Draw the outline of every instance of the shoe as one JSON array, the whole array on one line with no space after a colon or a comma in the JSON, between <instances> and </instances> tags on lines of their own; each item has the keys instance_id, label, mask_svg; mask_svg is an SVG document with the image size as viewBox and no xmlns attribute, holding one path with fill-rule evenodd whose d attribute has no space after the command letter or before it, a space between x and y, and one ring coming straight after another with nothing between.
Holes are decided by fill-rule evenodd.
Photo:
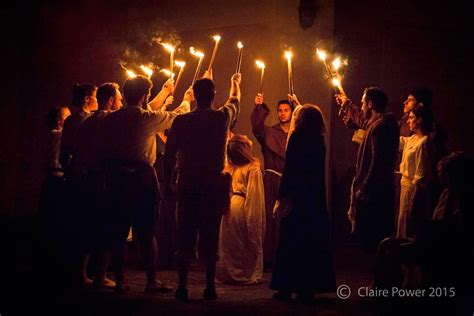
<instances>
[{"instance_id":1,"label":"shoe","mask_svg":"<svg viewBox=\"0 0 474 316\"><path fill-rule=\"evenodd\" d=\"M178 288L175 292L175 298L178 300L183 301L187 301L188 299L188 290L186 288L182 288L178 287Z\"/></svg>"},{"instance_id":2,"label":"shoe","mask_svg":"<svg viewBox=\"0 0 474 316\"><path fill-rule=\"evenodd\" d=\"M86 286L92 286L93 284L93 280L87 277L86 277L82 279L83 285Z\"/></svg>"},{"instance_id":3,"label":"shoe","mask_svg":"<svg viewBox=\"0 0 474 316\"><path fill-rule=\"evenodd\" d=\"M93 288L96 289L114 289L116 285L116 283L112 280L108 279L102 280L104 281L99 281L96 279L95 279L93 284Z\"/></svg>"},{"instance_id":4,"label":"shoe","mask_svg":"<svg viewBox=\"0 0 474 316\"><path fill-rule=\"evenodd\" d=\"M273 296L274 299L281 302L289 302L291 299L291 294L288 292L277 291Z\"/></svg>"},{"instance_id":5,"label":"shoe","mask_svg":"<svg viewBox=\"0 0 474 316\"><path fill-rule=\"evenodd\" d=\"M203 298L206 300L213 300L217 299L217 294L215 288L206 288L203 292Z\"/></svg>"},{"instance_id":6,"label":"shoe","mask_svg":"<svg viewBox=\"0 0 474 316\"><path fill-rule=\"evenodd\" d=\"M159 284L147 285L144 291L146 292L144 293L169 293L173 291L173 288L166 285L162 283Z\"/></svg>"}]
</instances>

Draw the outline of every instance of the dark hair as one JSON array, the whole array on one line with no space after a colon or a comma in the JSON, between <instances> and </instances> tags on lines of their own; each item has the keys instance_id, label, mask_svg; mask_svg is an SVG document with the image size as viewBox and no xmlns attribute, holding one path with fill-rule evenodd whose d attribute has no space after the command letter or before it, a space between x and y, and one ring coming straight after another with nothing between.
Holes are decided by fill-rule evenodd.
<instances>
[{"instance_id":1,"label":"dark hair","mask_svg":"<svg viewBox=\"0 0 474 316\"><path fill-rule=\"evenodd\" d=\"M292 113L295 107L294 104L290 102L290 101L286 99L281 99L283 100L278 101L277 108L278 111L280 105L283 104L287 104L290 106Z\"/></svg>"},{"instance_id":2,"label":"dark hair","mask_svg":"<svg viewBox=\"0 0 474 316\"><path fill-rule=\"evenodd\" d=\"M206 78L201 78L196 80L193 86L194 97L195 97L198 107L203 108L207 108L211 106L215 96L215 86L214 82L210 79Z\"/></svg>"},{"instance_id":3,"label":"dark hair","mask_svg":"<svg viewBox=\"0 0 474 316\"><path fill-rule=\"evenodd\" d=\"M232 165L241 166L248 164L252 162L257 161L257 158L253 155L252 148L250 143L246 137L242 135L236 134L230 140L227 147L227 152L229 160Z\"/></svg>"},{"instance_id":4,"label":"dark hair","mask_svg":"<svg viewBox=\"0 0 474 316\"><path fill-rule=\"evenodd\" d=\"M433 102L433 93L431 89L424 87L419 87L421 88L416 88L411 90L408 95L412 95L416 100L416 103L424 103L422 104L430 108Z\"/></svg>"},{"instance_id":5,"label":"dark hair","mask_svg":"<svg viewBox=\"0 0 474 316\"><path fill-rule=\"evenodd\" d=\"M51 130L58 129L59 127L59 122L61 115L61 110L65 107L58 106L53 108L47 113L46 118L46 124L48 129Z\"/></svg>"},{"instance_id":6,"label":"dark hair","mask_svg":"<svg viewBox=\"0 0 474 316\"><path fill-rule=\"evenodd\" d=\"M428 134L432 132L433 130L433 115L431 109L421 104L416 104L410 112L414 114L416 118L421 118L422 120L421 125L421 129L424 134Z\"/></svg>"},{"instance_id":7,"label":"dark hair","mask_svg":"<svg viewBox=\"0 0 474 316\"><path fill-rule=\"evenodd\" d=\"M113 82L107 82L105 83L104 83L98 88L97 93L97 98L99 106L101 109L106 105L110 98L116 97L117 91L120 88L118 84Z\"/></svg>"},{"instance_id":8,"label":"dark hair","mask_svg":"<svg viewBox=\"0 0 474 316\"><path fill-rule=\"evenodd\" d=\"M146 77L141 75L136 76L138 77L132 78L128 78L125 82L123 86L124 98L129 106L137 105L140 100L143 96L148 94L150 90L153 86L152 81Z\"/></svg>"},{"instance_id":9,"label":"dark hair","mask_svg":"<svg viewBox=\"0 0 474 316\"><path fill-rule=\"evenodd\" d=\"M379 88L377 87L369 87L364 90L364 92L366 96L366 100L367 102L372 101L373 109L377 112L384 112L386 107L388 103L388 98L385 92Z\"/></svg>"},{"instance_id":10,"label":"dark hair","mask_svg":"<svg viewBox=\"0 0 474 316\"><path fill-rule=\"evenodd\" d=\"M303 132L318 135L322 135L326 134L326 125L323 113L319 107L319 106L311 104L305 104L301 109L296 119L295 126L295 131Z\"/></svg>"},{"instance_id":11,"label":"dark hair","mask_svg":"<svg viewBox=\"0 0 474 316\"><path fill-rule=\"evenodd\" d=\"M88 83L85 83L81 84L75 83L72 87L72 105L76 107L80 107L84 105L86 96L87 97L91 97L94 92L98 88L92 84Z\"/></svg>"}]
</instances>

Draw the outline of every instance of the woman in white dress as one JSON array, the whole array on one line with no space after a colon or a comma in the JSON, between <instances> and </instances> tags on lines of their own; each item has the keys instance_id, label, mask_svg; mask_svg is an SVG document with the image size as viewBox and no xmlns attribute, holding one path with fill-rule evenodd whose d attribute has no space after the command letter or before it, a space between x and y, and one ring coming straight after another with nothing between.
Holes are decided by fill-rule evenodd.
<instances>
[{"instance_id":1,"label":"woman in white dress","mask_svg":"<svg viewBox=\"0 0 474 316\"><path fill-rule=\"evenodd\" d=\"M400 150L402 153L402 157L400 165L401 179L400 206L398 217L397 237L404 238L415 238L417 232L424 220L428 220L431 216L431 212L429 188L429 184L433 177L432 170L433 170L434 150L432 140L429 134L433 128L433 117L430 109L419 103L410 111L407 122L410 129L414 134L408 137L400 136Z\"/></svg>"},{"instance_id":2,"label":"woman in white dress","mask_svg":"<svg viewBox=\"0 0 474 316\"><path fill-rule=\"evenodd\" d=\"M265 215L263 181L260 164L257 159L252 153L252 142L244 135L235 135L230 139L227 150L228 156L228 165L226 169L232 174L232 186L230 210L223 216L220 229L219 252L219 261L217 267L217 281L222 283L243 284L258 284L263 276L263 243L265 228Z\"/></svg>"}]
</instances>

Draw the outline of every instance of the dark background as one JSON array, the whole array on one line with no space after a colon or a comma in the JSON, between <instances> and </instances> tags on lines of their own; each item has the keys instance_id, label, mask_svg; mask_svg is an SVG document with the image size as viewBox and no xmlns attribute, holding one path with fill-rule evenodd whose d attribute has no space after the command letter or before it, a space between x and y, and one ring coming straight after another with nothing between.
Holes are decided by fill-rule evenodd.
<instances>
[{"instance_id":1,"label":"dark background","mask_svg":"<svg viewBox=\"0 0 474 316\"><path fill-rule=\"evenodd\" d=\"M251 135L249 118L255 94L259 88L259 71L254 64L255 58L263 59L267 65L265 77L265 98L271 108L287 94L286 62L283 57L283 49L293 47L295 91L301 101L320 105L327 119L327 167L329 195L335 235L342 240L347 236L348 224L345 219L352 168L355 162L357 144L351 142L351 132L345 129L337 116L338 110L331 97L332 93L320 62L314 56L315 47L320 46L347 57L349 61L343 82L346 92L358 102L365 86L380 85L389 95L391 111L399 117L409 88L425 85L433 89L435 97L433 109L437 120L449 131L449 150L463 149L472 155L473 116L471 28L472 12L464 5L453 2L437 3L425 0L410 1L366 0L356 1L318 0L314 25L304 31L300 26L298 16L298 0L272 1L215 0L189 1L99 1L84 0L72 2L52 1L17 2L1 9L3 70L2 99L0 107L1 126L0 174L3 181L0 190L0 216L27 216L35 214L38 194L42 179L42 160L45 128L44 115L53 106L70 104L71 87L74 82L89 82L99 85L105 81L115 81L122 84L125 78L119 63L125 61L133 69L133 60L168 67L168 54L152 41L153 34L173 35L173 39L181 43L177 57L188 62L176 96L178 102L192 78L197 60L188 53L189 46L194 46L207 54L202 68L207 66L213 45L210 35L218 32L222 38L214 66L218 103L224 102L227 96L230 76L234 70L237 57L236 42L240 40L245 44L242 68L242 109L236 131ZM166 78L157 73L153 78L156 92ZM125 49L134 49L142 55L135 57L125 55ZM273 112L269 123L276 123L276 116ZM259 152L259 146L255 143L254 152Z\"/></svg>"}]
</instances>

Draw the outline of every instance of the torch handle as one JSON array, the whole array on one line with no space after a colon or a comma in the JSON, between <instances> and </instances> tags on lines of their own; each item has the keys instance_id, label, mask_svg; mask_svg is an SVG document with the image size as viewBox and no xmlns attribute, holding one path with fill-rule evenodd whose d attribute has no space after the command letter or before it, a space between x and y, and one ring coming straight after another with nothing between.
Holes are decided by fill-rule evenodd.
<instances>
[{"instance_id":1,"label":"torch handle","mask_svg":"<svg viewBox=\"0 0 474 316\"><path fill-rule=\"evenodd\" d=\"M218 46L218 41L216 41L216 44L215 44L213 52L211 58L210 63L208 67L208 72L210 72L215 58Z\"/></svg>"}]
</instances>

